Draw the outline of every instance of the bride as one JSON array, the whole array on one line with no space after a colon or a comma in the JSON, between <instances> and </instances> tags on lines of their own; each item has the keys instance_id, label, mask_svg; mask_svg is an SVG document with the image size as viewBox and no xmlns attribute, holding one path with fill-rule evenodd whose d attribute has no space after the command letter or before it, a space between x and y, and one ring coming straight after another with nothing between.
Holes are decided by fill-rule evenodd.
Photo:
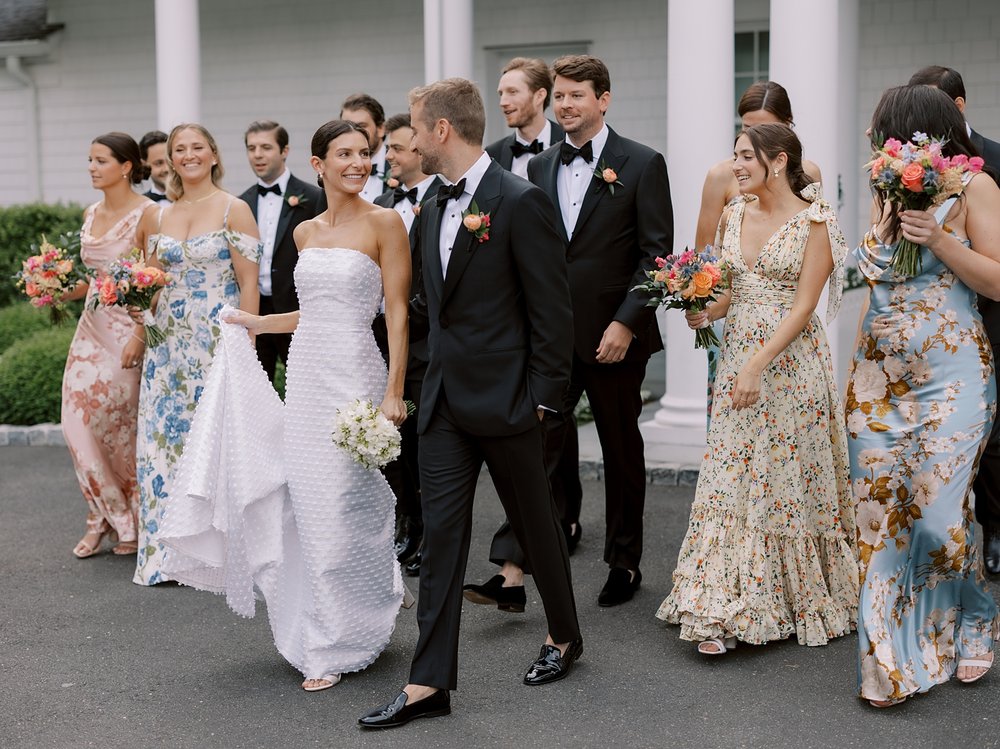
<instances>
[{"instance_id":1,"label":"bride","mask_svg":"<svg viewBox=\"0 0 1000 749\"><path fill-rule=\"evenodd\" d=\"M380 404L381 411L398 426L407 416L402 396L407 348L407 307L411 270L408 236L397 212L369 204L360 197L372 166L366 132L352 123L334 120L320 127L313 137L311 162L326 193L329 210L297 226L293 236L301 253L294 273L301 311L263 316L224 309L222 341L200 403L182 462L180 481L185 490L165 517L163 535L171 549L169 575L179 582L226 595L230 606L243 616L253 616L255 589L264 599L278 652L305 675L304 690L316 691L334 686L342 673L361 670L372 663L387 645L405 592L393 552L394 496L379 471L364 469L331 443L336 410L358 398ZM246 330L252 334L294 332L289 355L285 404L278 399L253 353ZM373 338L370 326L384 296L390 355L388 374Z\"/></svg>"}]
</instances>

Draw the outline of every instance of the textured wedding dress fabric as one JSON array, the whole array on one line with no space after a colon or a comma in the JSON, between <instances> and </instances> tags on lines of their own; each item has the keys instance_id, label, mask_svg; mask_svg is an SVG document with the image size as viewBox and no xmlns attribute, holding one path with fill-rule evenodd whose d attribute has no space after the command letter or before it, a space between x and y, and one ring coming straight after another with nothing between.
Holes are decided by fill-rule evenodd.
<instances>
[{"instance_id":1,"label":"textured wedding dress fabric","mask_svg":"<svg viewBox=\"0 0 1000 749\"><path fill-rule=\"evenodd\" d=\"M362 252L340 248L304 249L294 272L301 314L290 348L284 405L274 392L252 348L244 327L223 323L221 339L182 458L175 494L164 519L163 541L169 548L165 570L172 580L225 595L235 613L253 617L256 597L264 598L277 650L308 679L361 670L372 663L388 644L403 595L403 584L393 552L394 496L380 471L365 469L331 442L336 410L358 398L380 403L386 386L386 371L370 328L382 297L381 273L375 262Z\"/></svg>"}]
</instances>

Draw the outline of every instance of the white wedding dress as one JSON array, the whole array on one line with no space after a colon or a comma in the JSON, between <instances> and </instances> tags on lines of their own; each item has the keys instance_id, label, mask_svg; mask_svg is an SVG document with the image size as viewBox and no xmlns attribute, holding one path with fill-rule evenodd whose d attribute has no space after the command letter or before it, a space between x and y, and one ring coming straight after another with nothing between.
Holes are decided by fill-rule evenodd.
<instances>
[{"instance_id":1,"label":"white wedding dress","mask_svg":"<svg viewBox=\"0 0 1000 749\"><path fill-rule=\"evenodd\" d=\"M173 550L167 557L170 579L204 590L225 594L232 610L244 616L254 616L256 597L264 598L278 651L308 679L361 670L373 662L388 644L403 595L403 584L393 550L394 496L380 472L363 468L331 442L336 409L358 398L380 403L386 386L386 369L370 330L383 294L379 266L364 253L342 248L303 249L294 273L301 309L289 354L284 405L270 385L242 327L222 322L222 334L179 468L178 489L163 521L163 541Z\"/></svg>"}]
</instances>

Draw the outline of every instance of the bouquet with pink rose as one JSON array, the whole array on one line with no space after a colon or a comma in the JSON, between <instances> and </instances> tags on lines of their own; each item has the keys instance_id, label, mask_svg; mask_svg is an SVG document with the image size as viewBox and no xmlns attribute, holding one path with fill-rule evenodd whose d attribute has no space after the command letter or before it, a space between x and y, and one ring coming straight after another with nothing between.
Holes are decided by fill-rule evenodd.
<instances>
[{"instance_id":1,"label":"bouquet with pink rose","mask_svg":"<svg viewBox=\"0 0 1000 749\"><path fill-rule=\"evenodd\" d=\"M97 281L97 293L93 299L92 305L134 307L143 310L145 343L149 348L164 342L166 336L163 330L155 324L151 309L152 302L156 292L167 285L170 280L169 275L159 268L145 265L139 248L133 248L130 252L114 261L110 264L106 273L101 275Z\"/></svg>"},{"instance_id":2,"label":"bouquet with pink rose","mask_svg":"<svg viewBox=\"0 0 1000 749\"><path fill-rule=\"evenodd\" d=\"M710 303L716 301L717 293L729 287L725 267L714 253L713 247L709 245L700 253L687 249L682 253L655 259L657 269L646 273L650 280L632 289L652 294L647 306L662 306L668 309L681 309L687 311L704 311ZM719 340L710 326L695 331L695 348L706 348L719 345Z\"/></svg>"},{"instance_id":3,"label":"bouquet with pink rose","mask_svg":"<svg viewBox=\"0 0 1000 749\"><path fill-rule=\"evenodd\" d=\"M870 173L870 182L874 190L885 200L893 203L901 210L928 210L941 204L950 197L962 193L964 174L980 172L985 164L983 158L960 155L949 157L942 155L942 149L948 139L929 137L926 133L915 132L911 141L904 143L894 138L888 138L873 150L872 159L866 166ZM897 272L906 276L918 276L922 267L918 245L901 237L890 261Z\"/></svg>"},{"instance_id":4,"label":"bouquet with pink rose","mask_svg":"<svg viewBox=\"0 0 1000 749\"><path fill-rule=\"evenodd\" d=\"M16 286L24 292L33 307L49 309L51 320L54 324L62 323L67 314L63 295L70 291L81 281L87 281L89 277L88 273L79 258L79 234L70 234L60 238L62 246L54 245L42 234L40 247L31 246L38 252L22 262L22 270L12 276Z\"/></svg>"}]
</instances>

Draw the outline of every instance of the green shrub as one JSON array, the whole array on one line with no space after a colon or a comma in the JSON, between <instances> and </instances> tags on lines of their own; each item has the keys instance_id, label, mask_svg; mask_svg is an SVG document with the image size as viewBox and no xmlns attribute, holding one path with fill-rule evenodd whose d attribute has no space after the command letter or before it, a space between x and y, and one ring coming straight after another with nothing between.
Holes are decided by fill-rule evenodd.
<instances>
[{"instance_id":1,"label":"green shrub","mask_svg":"<svg viewBox=\"0 0 1000 749\"><path fill-rule=\"evenodd\" d=\"M20 302L0 310L0 355L16 342L32 336L39 331L46 330L51 327L50 318L48 310L41 310L33 308L30 304ZM65 325L72 327L74 323L72 319L66 319Z\"/></svg>"},{"instance_id":2,"label":"green shrub","mask_svg":"<svg viewBox=\"0 0 1000 749\"><path fill-rule=\"evenodd\" d=\"M6 424L27 425L60 421L61 393L62 378L69 347L74 333L74 326L68 325L37 332L31 337L19 341L10 346L0 357L0 423Z\"/></svg>"},{"instance_id":3,"label":"green shrub","mask_svg":"<svg viewBox=\"0 0 1000 749\"><path fill-rule=\"evenodd\" d=\"M276 363L275 374L273 385L282 400L284 400L285 394L286 374L285 365L279 359Z\"/></svg>"},{"instance_id":4,"label":"green shrub","mask_svg":"<svg viewBox=\"0 0 1000 749\"><path fill-rule=\"evenodd\" d=\"M31 245L38 243L43 233L53 240L60 235L79 230L82 224L83 210L80 205L46 204L37 203L0 208L0 307L5 307L15 300L23 297L14 285L11 276L20 269L22 261L31 254Z\"/></svg>"}]
</instances>

